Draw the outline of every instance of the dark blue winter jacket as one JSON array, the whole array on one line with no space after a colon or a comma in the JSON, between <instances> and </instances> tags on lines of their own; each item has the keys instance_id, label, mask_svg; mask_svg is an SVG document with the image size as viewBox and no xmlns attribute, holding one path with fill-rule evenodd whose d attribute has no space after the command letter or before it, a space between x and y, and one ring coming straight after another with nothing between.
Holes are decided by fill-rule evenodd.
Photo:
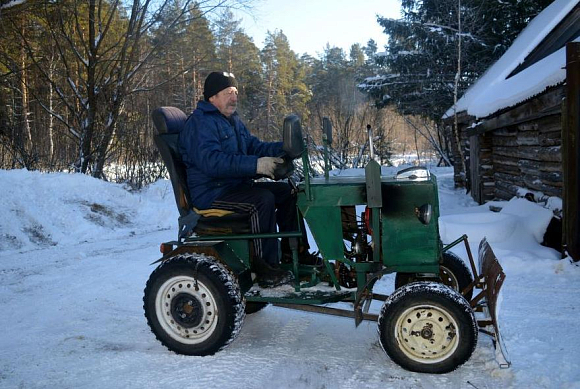
<instances>
[{"instance_id":1,"label":"dark blue winter jacket","mask_svg":"<svg viewBox=\"0 0 580 389\"><path fill-rule=\"evenodd\" d=\"M189 117L179 138L179 149L187 169L187 180L193 204L197 209L207 209L218 196L227 190L242 183L249 182L256 176L257 158L265 156L279 157L282 153L282 142L265 143L251 135L236 112L229 119L222 115L214 105L206 101L200 101L194 111Z\"/></svg>"}]
</instances>

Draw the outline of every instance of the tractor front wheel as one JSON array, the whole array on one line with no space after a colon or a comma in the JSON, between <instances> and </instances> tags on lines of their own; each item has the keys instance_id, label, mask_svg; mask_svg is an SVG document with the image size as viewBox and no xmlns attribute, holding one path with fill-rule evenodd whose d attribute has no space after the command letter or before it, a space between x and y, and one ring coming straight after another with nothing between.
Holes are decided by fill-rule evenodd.
<instances>
[{"instance_id":1,"label":"tractor front wheel","mask_svg":"<svg viewBox=\"0 0 580 389\"><path fill-rule=\"evenodd\" d=\"M411 371L437 374L450 372L468 360L472 354L477 344L477 323L472 309L467 301L457 292L438 283L430 282L415 282L397 289L385 302L379 314L378 327L381 345L392 360L404 368Z\"/></svg>"},{"instance_id":2,"label":"tractor front wheel","mask_svg":"<svg viewBox=\"0 0 580 389\"><path fill-rule=\"evenodd\" d=\"M244 300L237 282L233 274L214 258L196 254L177 255L162 263L150 276L144 292L144 309L148 324L158 340L170 350L179 354L203 356L214 354L232 341L240 331L245 315Z\"/></svg>"}]
</instances>

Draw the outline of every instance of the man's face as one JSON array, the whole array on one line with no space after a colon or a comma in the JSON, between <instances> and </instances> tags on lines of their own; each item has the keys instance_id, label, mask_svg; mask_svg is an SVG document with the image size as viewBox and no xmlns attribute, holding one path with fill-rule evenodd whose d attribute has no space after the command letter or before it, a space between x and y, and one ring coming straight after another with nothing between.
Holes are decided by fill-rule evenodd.
<instances>
[{"instance_id":1,"label":"man's face","mask_svg":"<svg viewBox=\"0 0 580 389\"><path fill-rule=\"evenodd\" d=\"M229 117L236 111L237 105L238 91L236 87L228 87L217 94L209 98L209 100L224 116Z\"/></svg>"}]
</instances>

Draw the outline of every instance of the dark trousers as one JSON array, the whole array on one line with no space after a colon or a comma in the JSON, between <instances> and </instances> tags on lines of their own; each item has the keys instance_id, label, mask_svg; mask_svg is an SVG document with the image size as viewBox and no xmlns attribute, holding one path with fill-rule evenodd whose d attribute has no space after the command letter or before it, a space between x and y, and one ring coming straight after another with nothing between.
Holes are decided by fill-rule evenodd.
<instances>
[{"instance_id":1,"label":"dark trousers","mask_svg":"<svg viewBox=\"0 0 580 389\"><path fill-rule=\"evenodd\" d=\"M255 183L239 185L219 196L210 207L234 211L238 213L246 213L250 216L251 233L265 233L276 232L276 223L282 232L298 230L298 222L296 210L296 196L292 194L291 186L283 182L253 182ZM275 237L267 239L254 239L254 246L255 254L260 257L266 262L274 265L279 263L278 252L278 241ZM289 251L288 239L282 239L282 251ZM305 231L302 225L303 236L305 236Z\"/></svg>"}]
</instances>

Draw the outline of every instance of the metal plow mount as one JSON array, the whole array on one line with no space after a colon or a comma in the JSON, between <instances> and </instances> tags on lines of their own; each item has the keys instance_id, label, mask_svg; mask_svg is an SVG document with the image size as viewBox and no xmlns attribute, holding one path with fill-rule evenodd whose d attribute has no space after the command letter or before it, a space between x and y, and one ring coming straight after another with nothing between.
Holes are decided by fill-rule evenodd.
<instances>
[{"instance_id":1,"label":"metal plow mount","mask_svg":"<svg viewBox=\"0 0 580 389\"><path fill-rule=\"evenodd\" d=\"M476 288L482 290L469 302L476 312L483 312L485 318L477 320L480 332L484 333L492 337L494 345L496 349L495 357L501 368L509 368L511 364L508 353L501 335L498 319L499 306L498 299L500 291L506 276L496 256L485 238L480 242L479 249L479 275L474 273L474 283L467 288ZM472 265L472 270L475 270L472 256L469 255Z\"/></svg>"}]
</instances>

